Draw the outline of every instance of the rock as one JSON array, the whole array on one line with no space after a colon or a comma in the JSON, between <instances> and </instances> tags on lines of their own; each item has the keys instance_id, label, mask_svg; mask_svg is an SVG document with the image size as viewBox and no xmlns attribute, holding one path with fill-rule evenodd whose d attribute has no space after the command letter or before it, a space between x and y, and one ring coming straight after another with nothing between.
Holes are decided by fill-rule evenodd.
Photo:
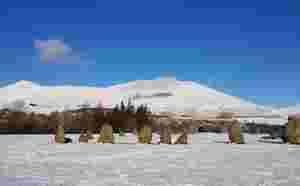
<instances>
[{"instance_id":1,"label":"rock","mask_svg":"<svg viewBox=\"0 0 300 186\"><path fill-rule=\"evenodd\" d=\"M161 126L160 135L160 143L165 144L172 144L171 137L171 131L169 126Z\"/></svg>"},{"instance_id":2,"label":"rock","mask_svg":"<svg viewBox=\"0 0 300 186\"><path fill-rule=\"evenodd\" d=\"M119 132L119 136L125 136L125 132L124 134L123 130L120 129Z\"/></svg>"},{"instance_id":3,"label":"rock","mask_svg":"<svg viewBox=\"0 0 300 186\"><path fill-rule=\"evenodd\" d=\"M229 139L231 143L242 144L244 143L244 137L241 131L241 129L240 124L236 121L234 121L230 127L229 125L228 131Z\"/></svg>"},{"instance_id":4,"label":"rock","mask_svg":"<svg viewBox=\"0 0 300 186\"><path fill-rule=\"evenodd\" d=\"M108 124L104 124L101 129L100 135L98 139L98 143L112 143L113 145L114 141L113 130L112 126Z\"/></svg>"},{"instance_id":5,"label":"rock","mask_svg":"<svg viewBox=\"0 0 300 186\"><path fill-rule=\"evenodd\" d=\"M185 132L180 136L179 136L177 140L176 140L174 144L188 144L188 137L187 132Z\"/></svg>"},{"instance_id":6,"label":"rock","mask_svg":"<svg viewBox=\"0 0 300 186\"><path fill-rule=\"evenodd\" d=\"M67 137L64 138L64 143L72 143L72 139Z\"/></svg>"},{"instance_id":7,"label":"rock","mask_svg":"<svg viewBox=\"0 0 300 186\"><path fill-rule=\"evenodd\" d=\"M152 138L152 130L150 126L146 125L144 125L140 130L139 132L138 130L138 139L139 143L147 144L151 144Z\"/></svg>"},{"instance_id":8,"label":"rock","mask_svg":"<svg viewBox=\"0 0 300 186\"><path fill-rule=\"evenodd\" d=\"M287 131L288 135L287 133L287 139L288 143L293 144L300 144L300 119L298 118L289 118L288 122Z\"/></svg>"},{"instance_id":9,"label":"rock","mask_svg":"<svg viewBox=\"0 0 300 186\"><path fill-rule=\"evenodd\" d=\"M87 134L84 133L86 132L81 131L81 133L79 137L79 143L88 143L88 138Z\"/></svg>"},{"instance_id":10,"label":"rock","mask_svg":"<svg viewBox=\"0 0 300 186\"><path fill-rule=\"evenodd\" d=\"M62 125L58 125L55 136L55 142L58 143L65 143L64 130L63 126Z\"/></svg>"},{"instance_id":11,"label":"rock","mask_svg":"<svg viewBox=\"0 0 300 186\"><path fill-rule=\"evenodd\" d=\"M86 134L89 140L95 139L94 138L93 133L89 130L88 129Z\"/></svg>"},{"instance_id":12,"label":"rock","mask_svg":"<svg viewBox=\"0 0 300 186\"><path fill-rule=\"evenodd\" d=\"M138 136L138 132L137 128L134 128L133 133L134 135Z\"/></svg>"}]
</instances>

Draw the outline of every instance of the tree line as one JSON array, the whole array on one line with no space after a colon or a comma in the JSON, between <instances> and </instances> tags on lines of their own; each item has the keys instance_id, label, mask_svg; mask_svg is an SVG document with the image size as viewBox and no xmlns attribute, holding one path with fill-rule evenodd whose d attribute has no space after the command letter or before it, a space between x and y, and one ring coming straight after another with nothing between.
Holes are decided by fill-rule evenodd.
<instances>
[{"instance_id":1,"label":"tree line","mask_svg":"<svg viewBox=\"0 0 300 186\"><path fill-rule=\"evenodd\" d=\"M131 131L135 129L135 128L139 130L143 125L153 125L153 121L150 119L151 111L147 105L134 106L130 100L125 104L124 100L120 102L122 103L116 105L112 110L108 111L100 105L95 108L91 109L81 109L81 111L71 111L53 112L48 115L39 113L25 113L27 112L8 110L0 112L0 128L5 129L23 129L27 130L36 129L51 129L55 130L58 124L63 124L64 128L69 129L78 129L89 130L93 132L98 132L103 124L106 123L110 124L113 128L115 132L120 132Z\"/></svg>"}]
</instances>

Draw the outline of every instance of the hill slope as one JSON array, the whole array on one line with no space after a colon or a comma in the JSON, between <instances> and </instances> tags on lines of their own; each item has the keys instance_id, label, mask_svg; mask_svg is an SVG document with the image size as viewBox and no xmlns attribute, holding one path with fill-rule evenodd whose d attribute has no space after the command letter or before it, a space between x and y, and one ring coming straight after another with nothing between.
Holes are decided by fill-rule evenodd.
<instances>
[{"instance_id":1,"label":"hill slope","mask_svg":"<svg viewBox=\"0 0 300 186\"><path fill-rule=\"evenodd\" d=\"M140 80L128 82L128 83L99 88L95 87L71 86L42 86L29 81L19 81L14 84L0 88L0 104L4 107L13 107L23 102L25 110L40 112L50 112L55 110L70 109L74 109L83 104L92 106L96 106L100 101L106 107L111 107L116 104L120 103L121 100L125 100L132 99L134 104L148 104L153 112L174 112L189 113L201 111L216 112L227 111L244 114L253 114L269 112L270 109L248 102L236 97L228 95L194 82L188 81L181 81L171 78L163 78L152 80Z\"/></svg>"}]
</instances>

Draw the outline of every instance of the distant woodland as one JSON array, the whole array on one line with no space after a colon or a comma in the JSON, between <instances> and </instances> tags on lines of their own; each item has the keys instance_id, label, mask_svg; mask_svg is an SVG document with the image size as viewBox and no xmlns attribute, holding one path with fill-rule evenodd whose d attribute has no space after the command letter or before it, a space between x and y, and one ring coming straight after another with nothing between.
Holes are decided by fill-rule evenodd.
<instances>
[{"instance_id":1,"label":"distant woodland","mask_svg":"<svg viewBox=\"0 0 300 186\"><path fill-rule=\"evenodd\" d=\"M145 125L151 126L153 132L159 132L161 125L168 123L173 133L178 133L186 129L191 129L193 124L190 122L185 122L181 123L173 120L171 121L158 121L153 118L150 109L145 105L141 105L136 107L129 101L125 104L123 101L112 109L104 108L100 105L95 108L86 107L76 110L68 110L61 112L52 112L51 114L31 113L13 110L5 109L0 110L0 134L29 133L54 133L54 132L59 124L63 125L66 131L72 133L77 133L81 130L88 130L95 133L99 132L103 124L107 123L111 125L115 133L124 132L132 132L136 129L138 129ZM249 133L268 133L274 136L281 136L283 130L285 130L285 126L275 126L263 124L248 123L242 126L243 131ZM199 132L217 132L215 133L226 132L221 127L201 127L196 129ZM221 118L228 118L232 117L232 113L222 113Z\"/></svg>"},{"instance_id":2,"label":"distant woodland","mask_svg":"<svg viewBox=\"0 0 300 186\"><path fill-rule=\"evenodd\" d=\"M95 132L99 131L99 130L104 123L108 123L113 126L114 130L124 130L122 131L130 130L141 127L143 125L152 125L150 118L151 113L149 109L146 105L141 105L136 108L130 101L126 105L123 101L118 105L117 105L112 109L107 109L100 106L96 108L83 108L78 110L58 112L53 112L49 115L38 113L28 113L20 111L16 111L7 109L0 110L0 129L25 129L29 130L34 129L45 129L54 130L59 124L63 124L64 128L69 129L87 129Z\"/></svg>"}]
</instances>

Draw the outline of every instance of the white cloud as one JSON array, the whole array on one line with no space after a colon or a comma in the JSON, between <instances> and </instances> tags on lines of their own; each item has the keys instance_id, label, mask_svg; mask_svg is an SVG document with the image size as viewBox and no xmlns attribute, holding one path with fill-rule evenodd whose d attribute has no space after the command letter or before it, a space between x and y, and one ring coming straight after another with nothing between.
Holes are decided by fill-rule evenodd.
<instances>
[{"instance_id":1,"label":"white cloud","mask_svg":"<svg viewBox=\"0 0 300 186\"><path fill-rule=\"evenodd\" d=\"M62 40L34 40L34 48L38 50L41 62L48 63L59 63L70 62L74 62L78 60L79 56L75 54L72 48Z\"/></svg>"}]
</instances>

